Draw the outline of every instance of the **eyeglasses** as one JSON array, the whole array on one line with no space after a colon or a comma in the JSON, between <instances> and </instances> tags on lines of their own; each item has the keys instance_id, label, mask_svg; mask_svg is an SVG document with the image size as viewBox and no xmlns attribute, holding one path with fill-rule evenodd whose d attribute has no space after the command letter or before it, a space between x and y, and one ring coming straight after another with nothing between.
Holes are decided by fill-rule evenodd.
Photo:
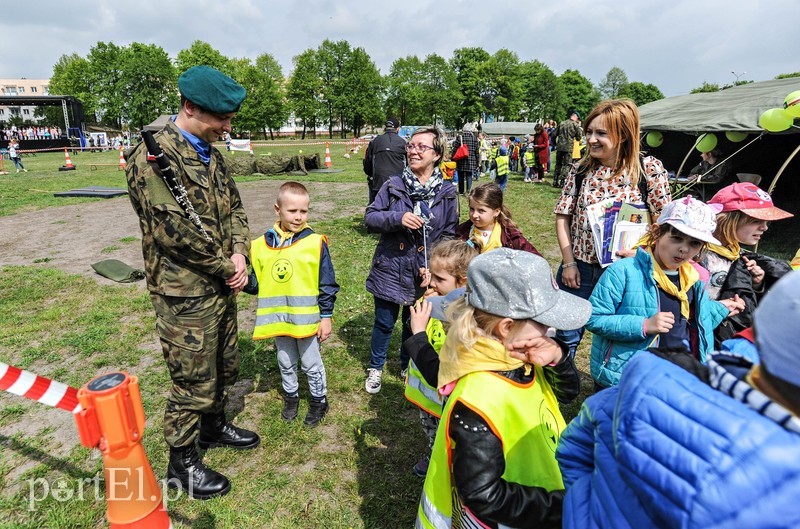
<instances>
[{"instance_id":1,"label":"eyeglasses","mask_svg":"<svg viewBox=\"0 0 800 529\"><path fill-rule=\"evenodd\" d=\"M406 151L411 152L416 150L422 153L424 153L430 150L434 149L434 147L426 145L420 144L415 144L407 143L405 146Z\"/></svg>"}]
</instances>

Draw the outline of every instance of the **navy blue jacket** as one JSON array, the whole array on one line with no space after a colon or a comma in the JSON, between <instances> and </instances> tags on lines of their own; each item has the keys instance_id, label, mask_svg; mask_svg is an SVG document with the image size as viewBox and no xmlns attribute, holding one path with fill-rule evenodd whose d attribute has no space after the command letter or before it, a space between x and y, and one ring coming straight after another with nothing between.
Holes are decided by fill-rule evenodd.
<instances>
[{"instance_id":1,"label":"navy blue jacket","mask_svg":"<svg viewBox=\"0 0 800 529\"><path fill-rule=\"evenodd\" d=\"M422 230L411 230L403 226L401 221L404 213L413 211L413 205L401 177L393 176L382 186L375 199L366 209L365 222L368 232L382 234L376 248L366 283L367 291L379 298L401 305L410 305L423 294L419 269L425 266L424 242L427 242L427 254L438 240L455 238L455 231L458 221L458 206L455 187L446 179L430 207L434 217L430 222L430 230L427 235L427 241L423 240Z\"/></svg>"}]
</instances>

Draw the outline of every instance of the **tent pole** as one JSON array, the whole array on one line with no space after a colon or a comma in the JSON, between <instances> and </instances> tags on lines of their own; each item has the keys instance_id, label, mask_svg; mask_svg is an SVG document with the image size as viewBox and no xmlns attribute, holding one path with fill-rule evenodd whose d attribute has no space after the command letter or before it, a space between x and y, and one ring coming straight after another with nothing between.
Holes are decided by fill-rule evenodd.
<instances>
[{"instance_id":1,"label":"tent pole","mask_svg":"<svg viewBox=\"0 0 800 529\"><path fill-rule=\"evenodd\" d=\"M791 161L800 151L800 145L799 145L788 157L780 168L775 177L771 183L768 190L768 194L772 195L774 189L779 179L783 172Z\"/></svg>"}]
</instances>

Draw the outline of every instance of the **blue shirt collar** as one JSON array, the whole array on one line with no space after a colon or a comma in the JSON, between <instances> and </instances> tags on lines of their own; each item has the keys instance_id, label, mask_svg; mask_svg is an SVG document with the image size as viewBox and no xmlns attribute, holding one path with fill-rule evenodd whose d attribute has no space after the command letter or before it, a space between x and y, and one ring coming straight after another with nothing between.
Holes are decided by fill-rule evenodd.
<instances>
[{"instance_id":1,"label":"blue shirt collar","mask_svg":"<svg viewBox=\"0 0 800 529\"><path fill-rule=\"evenodd\" d=\"M179 129L184 137L192 146L196 151L202 162L206 164L210 163L210 144L190 133L184 130L178 126ZM171 119L174 123L177 116L175 114Z\"/></svg>"}]
</instances>

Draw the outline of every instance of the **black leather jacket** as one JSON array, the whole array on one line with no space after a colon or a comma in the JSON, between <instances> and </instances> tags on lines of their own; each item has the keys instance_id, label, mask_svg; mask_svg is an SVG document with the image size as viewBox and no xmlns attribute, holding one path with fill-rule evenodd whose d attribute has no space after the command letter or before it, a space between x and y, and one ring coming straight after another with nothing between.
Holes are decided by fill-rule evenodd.
<instances>
[{"instance_id":1,"label":"black leather jacket","mask_svg":"<svg viewBox=\"0 0 800 529\"><path fill-rule=\"evenodd\" d=\"M499 522L511 527L554 528L561 526L564 491L549 492L543 488L527 486L505 481L501 477L505 471L505 459L501 442L482 417L458 401L453 407L449 433L458 448L453 454L453 476L461 501L475 515L489 527L495 528ZM565 357L557 366L544 368L543 373L560 404L569 403L578 396L580 389L579 373L567 352L567 347L559 342ZM403 346L410 355L428 383L435 387L437 383L439 362L438 357L423 331L407 339ZM514 371L499 373L511 380L522 383L529 383L534 373L526 376L522 367Z\"/></svg>"}]
</instances>

